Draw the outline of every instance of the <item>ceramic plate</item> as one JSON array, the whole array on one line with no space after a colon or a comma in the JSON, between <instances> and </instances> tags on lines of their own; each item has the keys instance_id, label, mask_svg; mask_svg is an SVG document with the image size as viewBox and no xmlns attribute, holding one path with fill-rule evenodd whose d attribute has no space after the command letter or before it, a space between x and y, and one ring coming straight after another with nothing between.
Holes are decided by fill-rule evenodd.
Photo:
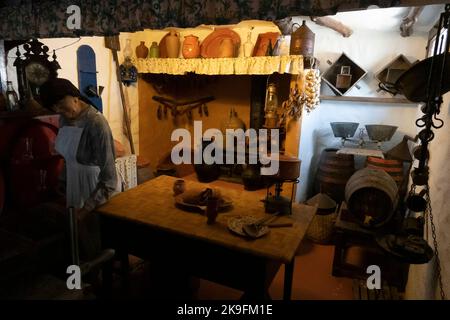
<instances>
[{"instance_id":1,"label":"ceramic plate","mask_svg":"<svg viewBox=\"0 0 450 320\"><path fill-rule=\"evenodd\" d=\"M247 224L253 223L261 219L253 216L237 216L239 217L234 217L229 219L228 222L228 228L233 232L241 236L248 237L248 236L243 229L243 226ZM265 235L270 231L269 227L266 226L262 226L258 235L256 238L257 238L261 237Z\"/></svg>"},{"instance_id":2,"label":"ceramic plate","mask_svg":"<svg viewBox=\"0 0 450 320\"><path fill-rule=\"evenodd\" d=\"M235 46L235 57L240 47L240 38L239 34L232 30L227 28L221 28L215 30L204 39L201 45L201 56L204 58L216 58L220 56L220 45L222 40L226 38L231 38Z\"/></svg>"},{"instance_id":3,"label":"ceramic plate","mask_svg":"<svg viewBox=\"0 0 450 320\"><path fill-rule=\"evenodd\" d=\"M184 210L189 211L195 212L204 213L206 209L206 205L198 205L186 202L184 199L183 194L182 194L175 197L175 204L180 208ZM222 196L221 200L222 200L219 204L219 213L227 210L231 208L232 206L232 200L226 196Z\"/></svg>"}]
</instances>

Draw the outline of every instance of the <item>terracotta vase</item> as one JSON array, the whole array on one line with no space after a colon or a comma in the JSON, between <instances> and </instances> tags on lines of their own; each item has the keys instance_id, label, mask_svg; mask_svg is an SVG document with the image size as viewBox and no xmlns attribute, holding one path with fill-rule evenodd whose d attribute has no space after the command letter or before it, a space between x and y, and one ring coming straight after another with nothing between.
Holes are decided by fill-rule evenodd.
<instances>
[{"instance_id":1,"label":"terracotta vase","mask_svg":"<svg viewBox=\"0 0 450 320\"><path fill-rule=\"evenodd\" d=\"M220 54L219 57L222 58L229 58L234 57L234 55L235 49L233 41L231 38L225 38L221 40L219 50Z\"/></svg>"},{"instance_id":2,"label":"terracotta vase","mask_svg":"<svg viewBox=\"0 0 450 320\"><path fill-rule=\"evenodd\" d=\"M147 58L149 50L145 45L145 42L143 41L141 41L139 46L137 46L135 51L137 59L138 58Z\"/></svg>"},{"instance_id":3,"label":"terracotta vase","mask_svg":"<svg viewBox=\"0 0 450 320\"><path fill-rule=\"evenodd\" d=\"M192 58L196 58L199 57L200 53L200 47L199 42L197 37L193 35L188 35L190 36L185 36L185 39L183 43L182 51L183 57L188 59Z\"/></svg>"},{"instance_id":4,"label":"terracotta vase","mask_svg":"<svg viewBox=\"0 0 450 320\"><path fill-rule=\"evenodd\" d=\"M171 30L169 35L167 36L166 41L166 45L167 57L170 58L178 58L179 55L180 43L179 37L175 30Z\"/></svg>"}]
</instances>

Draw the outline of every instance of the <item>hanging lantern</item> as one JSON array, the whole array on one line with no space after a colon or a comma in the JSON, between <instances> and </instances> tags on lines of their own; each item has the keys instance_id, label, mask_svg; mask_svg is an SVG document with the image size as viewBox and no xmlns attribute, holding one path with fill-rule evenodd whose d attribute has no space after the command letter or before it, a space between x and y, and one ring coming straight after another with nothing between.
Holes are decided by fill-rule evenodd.
<instances>
[{"instance_id":1,"label":"hanging lantern","mask_svg":"<svg viewBox=\"0 0 450 320\"><path fill-rule=\"evenodd\" d=\"M277 89L275 84L273 83L269 83L271 84L268 84L266 89L265 110L265 127L268 128L273 128L277 127L278 123L278 113L277 115L278 107L278 102Z\"/></svg>"},{"instance_id":2,"label":"hanging lantern","mask_svg":"<svg viewBox=\"0 0 450 320\"><path fill-rule=\"evenodd\" d=\"M314 54L314 50L315 34L306 26L306 22L304 19L302 25L294 24L299 26L296 31L291 33L290 51L290 55L294 55L313 56Z\"/></svg>"}]
</instances>

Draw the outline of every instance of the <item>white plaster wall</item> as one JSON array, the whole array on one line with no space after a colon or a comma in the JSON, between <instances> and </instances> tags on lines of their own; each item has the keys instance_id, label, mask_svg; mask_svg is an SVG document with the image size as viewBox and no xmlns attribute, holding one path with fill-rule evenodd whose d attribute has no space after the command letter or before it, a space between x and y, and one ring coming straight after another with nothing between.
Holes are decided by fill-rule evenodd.
<instances>
[{"instance_id":1,"label":"white plaster wall","mask_svg":"<svg viewBox=\"0 0 450 320\"><path fill-rule=\"evenodd\" d=\"M401 53L412 61L425 58L425 50L427 39L426 31L431 28L422 28L411 37L405 39L400 36L396 25L389 21L385 21L388 27L380 28L378 23L374 29L369 22L365 25L358 22L369 21L373 11L339 13L336 17L353 28L354 34L349 38L344 38L333 31L316 25L307 19L307 24L316 33L315 56L321 60L321 72L325 71L328 66L325 61L336 59L343 51L370 73L360 82L361 90L354 88L347 95L356 96L390 96L375 91L377 83L373 75L392 59ZM300 189L297 195L299 200L306 199L308 188L313 181L318 159L322 150L326 147L337 146L339 142L333 136L329 122L334 121L344 121L359 122L361 126L370 123L390 124L400 126L390 143L385 145L385 150L400 141L403 134L415 135L418 131L414 123L421 113L419 108L414 105L358 103L348 102L323 101L317 110L303 116L300 149L300 157L302 161L302 172ZM441 110L441 117L445 122L444 127L435 131L436 136L430 146L430 191L439 247L444 288L448 299L450 295L450 237L447 232L450 227L450 210L446 202L450 188L450 94L446 94ZM406 293L406 299L434 299L440 297L434 270L434 260L426 265L411 265ZM332 94L327 85L323 83L323 94ZM431 231L428 236L429 242L432 247ZM384 21L379 16L377 21Z\"/></svg>"},{"instance_id":2,"label":"white plaster wall","mask_svg":"<svg viewBox=\"0 0 450 320\"><path fill-rule=\"evenodd\" d=\"M429 179L431 201L436 229L442 271L442 275L444 290L448 299L450 296L450 235L447 233L450 228L450 210L447 202L450 189L450 143L449 139L450 135L450 94L446 94L441 109L440 117L445 123L443 128L434 131L435 137L430 146L430 159L429 163L430 171L430 181ZM411 265L406 292L406 298L411 299L440 299L440 293L437 281L435 275L435 262L433 259L430 263L423 265ZM428 236L430 245L433 246L431 231L431 229ZM422 114L419 110L418 114Z\"/></svg>"},{"instance_id":3,"label":"white plaster wall","mask_svg":"<svg viewBox=\"0 0 450 320\"><path fill-rule=\"evenodd\" d=\"M124 133L123 118L123 112L115 68L111 51L104 46L104 37L83 37L76 43L77 39L71 38L39 39L39 40L49 47L51 54L53 49L62 48L55 52L61 68L58 72L58 77L70 80L74 85L78 87L77 57L76 52L80 45L88 45L92 47L96 55L97 73L97 85L106 87L102 93L103 107L103 113L108 121L115 139L122 143L128 152L130 151L129 143ZM138 104L137 83L125 89L125 94L128 98L133 137L136 153L139 149L139 137ZM13 66L15 51L14 49L9 52L8 67L8 78L16 83L16 72ZM121 43L123 38L127 36L127 33L121 36ZM62 47L69 45L63 49ZM123 50L124 44L121 47ZM120 62L123 60L119 58Z\"/></svg>"},{"instance_id":4,"label":"white plaster wall","mask_svg":"<svg viewBox=\"0 0 450 320\"><path fill-rule=\"evenodd\" d=\"M306 17L307 24L315 34L315 56L320 62L320 69L322 73L328 69L327 60L335 61L344 52L368 73L358 84L360 89L353 87L346 96L379 97L392 97L386 92L376 92L379 83L374 76L381 69L400 54L404 54L411 62L425 58L426 34L416 32L413 36L406 38L401 37L397 28L378 30L371 29L371 24L352 23L352 17L358 21L364 21L363 16L367 14L373 16L372 12L366 11L345 13L345 21L341 13L335 17L353 28L354 33L351 37L345 38L333 30L314 24L310 19ZM398 126L398 130L391 141L383 145L383 150L387 150L402 139L403 135L406 134L414 136L416 132L415 121L417 114L417 106L413 104L389 104L331 101L324 100L317 109L308 114L305 112L302 118L302 127L300 144L301 174L301 181L297 195L297 200L303 201L313 194L312 188L321 151L327 147L339 147L340 140L334 137L329 123L337 121L356 122L360 123L359 128L363 128L365 124L384 124ZM334 95L326 83L322 81L322 95ZM302 22L299 17L298 22Z\"/></svg>"}]
</instances>

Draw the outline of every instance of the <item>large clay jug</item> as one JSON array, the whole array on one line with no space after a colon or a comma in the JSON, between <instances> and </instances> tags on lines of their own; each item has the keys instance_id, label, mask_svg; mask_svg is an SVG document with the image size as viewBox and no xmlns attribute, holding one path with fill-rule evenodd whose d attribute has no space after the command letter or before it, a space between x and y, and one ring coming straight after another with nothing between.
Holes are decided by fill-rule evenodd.
<instances>
[{"instance_id":1,"label":"large clay jug","mask_svg":"<svg viewBox=\"0 0 450 320\"><path fill-rule=\"evenodd\" d=\"M234 57L235 49L233 40L230 38L225 38L220 42L219 53L219 57L222 58L229 58Z\"/></svg>"},{"instance_id":2,"label":"large clay jug","mask_svg":"<svg viewBox=\"0 0 450 320\"><path fill-rule=\"evenodd\" d=\"M185 36L185 39L183 43L182 52L184 58L195 58L199 57L200 53L200 47L199 42L197 37L193 35L188 35L190 36Z\"/></svg>"},{"instance_id":3,"label":"large clay jug","mask_svg":"<svg viewBox=\"0 0 450 320\"><path fill-rule=\"evenodd\" d=\"M143 41L141 41L139 46L137 46L135 51L137 59L138 58L147 58L149 51L149 49L145 46L145 42Z\"/></svg>"},{"instance_id":4,"label":"large clay jug","mask_svg":"<svg viewBox=\"0 0 450 320\"><path fill-rule=\"evenodd\" d=\"M175 30L171 30L169 35L167 36L166 41L166 45L167 57L170 58L178 58L179 54L180 45L180 41L178 35Z\"/></svg>"}]
</instances>

